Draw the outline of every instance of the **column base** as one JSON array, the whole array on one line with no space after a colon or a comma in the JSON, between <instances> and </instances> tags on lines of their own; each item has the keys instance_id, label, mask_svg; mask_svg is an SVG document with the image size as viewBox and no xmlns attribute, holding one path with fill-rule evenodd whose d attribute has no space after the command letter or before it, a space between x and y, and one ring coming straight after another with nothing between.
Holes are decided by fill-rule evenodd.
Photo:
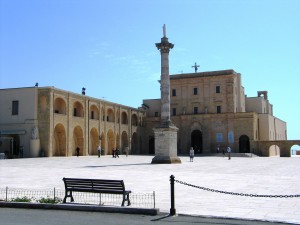
<instances>
[{"instance_id":1,"label":"column base","mask_svg":"<svg viewBox=\"0 0 300 225\"><path fill-rule=\"evenodd\" d=\"M179 164L181 163L181 159L178 157L162 156L157 156L159 155L155 156L152 160L151 164Z\"/></svg>"}]
</instances>

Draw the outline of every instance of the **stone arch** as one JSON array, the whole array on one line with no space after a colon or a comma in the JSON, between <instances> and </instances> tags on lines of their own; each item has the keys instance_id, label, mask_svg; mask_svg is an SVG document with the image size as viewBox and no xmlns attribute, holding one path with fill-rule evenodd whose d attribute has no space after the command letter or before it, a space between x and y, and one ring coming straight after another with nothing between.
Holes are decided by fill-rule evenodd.
<instances>
[{"instance_id":1,"label":"stone arch","mask_svg":"<svg viewBox=\"0 0 300 225\"><path fill-rule=\"evenodd\" d=\"M126 131L123 131L121 137L121 147L122 151L124 151L126 147L130 147L128 145L129 142L128 141L128 135Z\"/></svg>"},{"instance_id":2,"label":"stone arch","mask_svg":"<svg viewBox=\"0 0 300 225\"><path fill-rule=\"evenodd\" d=\"M40 108L41 113L42 112L46 112L47 108L47 100L46 96L42 96L39 98Z\"/></svg>"},{"instance_id":3,"label":"stone arch","mask_svg":"<svg viewBox=\"0 0 300 225\"><path fill-rule=\"evenodd\" d=\"M53 142L54 150L52 154L54 156L67 156L66 145L66 134L65 127L60 123L56 125L54 129L54 135Z\"/></svg>"},{"instance_id":4,"label":"stone arch","mask_svg":"<svg viewBox=\"0 0 300 225\"><path fill-rule=\"evenodd\" d=\"M92 128L90 132L89 145L89 155L95 155L99 154L97 152L97 148L99 144L99 137L98 132L96 128Z\"/></svg>"},{"instance_id":5,"label":"stone arch","mask_svg":"<svg viewBox=\"0 0 300 225\"><path fill-rule=\"evenodd\" d=\"M290 147L291 153L291 155L298 155L296 154L300 155L300 145L299 144L295 144Z\"/></svg>"},{"instance_id":6,"label":"stone arch","mask_svg":"<svg viewBox=\"0 0 300 225\"><path fill-rule=\"evenodd\" d=\"M107 150L108 154L112 154L112 149L115 148L115 137L114 132L110 129L107 133L107 138L108 152Z\"/></svg>"},{"instance_id":7,"label":"stone arch","mask_svg":"<svg viewBox=\"0 0 300 225\"><path fill-rule=\"evenodd\" d=\"M191 146L194 148L195 152L196 153L200 153L200 155L203 151L203 136L201 131L197 129L191 132Z\"/></svg>"},{"instance_id":8,"label":"stone arch","mask_svg":"<svg viewBox=\"0 0 300 225\"><path fill-rule=\"evenodd\" d=\"M269 154L269 156L280 156L280 147L278 145L274 144L270 146L268 150Z\"/></svg>"},{"instance_id":9,"label":"stone arch","mask_svg":"<svg viewBox=\"0 0 300 225\"><path fill-rule=\"evenodd\" d=\"M193 122L190 127L191 127L191 132L195 130L200 130L202 133L202 125L198 122Z\"/></svg>"},{"instance_id":10,"label":"stone arch","mask_svg":"<svg viewBox=\"0 0 300 225\"><path fill-rule=\"evenodd\" d=\"M84 117L84 109L82 103L81 103L77 101L75 103L74 101L73 108L73 116L78 117Z\"/></svg>"},{"instance_id":11,"label":"stone arch","mask_svg":"<svg viewBox=\"0 0 300 225\"><path fill-rule=\"evenodd\" d=\"M54 113L61 114L65 115L66 113L66 104L64 100L65 99L60 98L62 97L57 97L56 99L55 97L54 106Z\"/></svg>"},{"instance_id":12,"label":"stone arch","mask_svg":"<svg viewBox=\"0 0 300 225\"><path fill-rule=\"evenodd\" d=\"M242 153L250 153L250 144L249 137L246 135L241 135L239 139L239 152Z\"/></svg>"},{"instance_id":13,"label":"stone arch","mask_svg":"<svg viewBox=\"0 0 300 225\"><path fill-rule=\"evenodd\" d=\"M109 108L108 110L107 108L107 121L110 122L114 122L115 120L114 113L113 109Z\"/></svg>"},{"instance_id":14,"label":"stone arch","mask_svg":"<svg viewBox=\"0 0 300 225\"><path fill-rule=\"evenodd\" d=\"M126 112L122 112L121 117L121 124L128 124L128 120L127 113Z\"/></svg>"},{"instance_id":15,"label":"stone arch","mask_svg":"<svg viewBox=\"0 0 300 225\"><path fill-rule=\"evenodd\" d=\"M136 132L134 132L132 136L131 147L131 153L133 154L137 154L138 152L138 136Z\"/></svg>"},{"instance_id":16,"label":"stone arch","mask_svg":"<svg viewBox=\"0 0 300 225\"><path fill-rule=\"evenodd\" d=\"M138 118L136 114L133 114L131 118L132 118L131 121L132 126L138 126Z\"/></svg>"},{"instance_id":17,"label":"stone arch","mask_svg":"<svg viewBox=\"0 0 300 225\"><path fill-rule=\"evenodd\" d=\"M79 155L84 155L84 142L83 131L81 127L80 126L76 126L73 131L73 142L72 155L75 156L76 154L76 149L78 146L80 150Z\"/></svg>"},{"instance_id":18,"label":"stone arch","mask_svg":"<svg viewBox=\"0 0 300 225\"><path fill-rule=\"evenodd\" d=\"M98 107L94 104L90 106L90 119L100 120L99 119L99 112Z\"/></svg>"}]
</instances>

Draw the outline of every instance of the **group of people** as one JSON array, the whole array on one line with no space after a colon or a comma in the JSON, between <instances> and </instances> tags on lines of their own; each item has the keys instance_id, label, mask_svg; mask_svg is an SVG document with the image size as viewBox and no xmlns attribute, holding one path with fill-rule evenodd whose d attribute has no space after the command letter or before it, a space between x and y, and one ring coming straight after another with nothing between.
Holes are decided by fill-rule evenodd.
<instances>
[{"instance_id":1,"label":"group of people","mask_svg":"<svg viewBox=\"0 0 300 225\"><path fill-rule=\"evenodd\" d=\"M119 158L119 156L120 152L118 148L114 148L113 150L112 148L112 157L115 158ZM100 144L97 148L98 156L99 159L101 155L101 149L102 151ZM78 146L76 149L76 156L79 157L80 153L80 149ZM128 156L128 150L127 148L125 149L126 157Z\"/></svg>"},{"instance_id":2,"label":"group of people","mask_svg":"<svg viewBox=\"0 0 300 225\"><path fill-rule=\"evenodd\" d=\"M120 152L118 148L114 149L112 149L112 157L115 158L119 158L119 154Z\"/></svg>"},{"instance_id":3,"label":"group of people","mask_svg":"<svg viewBox=\"0 0 300 225\"><path fill-rule=\"evenodd\" d=\"M192 148L194 147L190 147L189 155L190 157L190 162L193 162L194 157L195 153L194 149ZM232 159L231 158L231 148L229 145L226 150L227 150L228 156L228 160ZM220 149L219 145L218 147L217 145L217 153L219 153ZM225 155L225 151L224 147L222 151L223 155L224 157Z\"/></svg>"}]
</instances>

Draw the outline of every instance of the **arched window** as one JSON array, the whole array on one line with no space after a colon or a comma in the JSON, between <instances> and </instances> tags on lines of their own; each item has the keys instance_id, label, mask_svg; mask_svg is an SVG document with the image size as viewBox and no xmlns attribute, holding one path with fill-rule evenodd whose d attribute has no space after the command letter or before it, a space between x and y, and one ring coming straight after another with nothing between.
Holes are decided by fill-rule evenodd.
<instances>
[{"instance_id":1,"label":"arched window","mask_svg":"<svg viewBox=\"0 0 300 225\"><path fill-rule=\"evenodd\" d=\"M126 114L126 112L122 112L121 117L121 123L124 124L128 124L127 112Z\"/></svg>"},{"instance_id":2,"label":"arched window","mask_svg":"<svg viewBox=\"0 0 300 225\"><path fill-rule=\"evenodd\" d=\"M107 121L110 122L114 122L115 120L114 116L114 112L110 107L107 111Z\"/></svg>"},{"instance_id":3,"label":"arched window","mask_svg":"<svg viewBox=\"0 0 300 225\"><path fill-rule=\"evenodd\" d=\"M133 114L132 117L132 121L131 121L133 126L138 126L138 118L136 114Z\"/></svg>"},{"instance_id":4,"label":"arched window","mask_svg":"<svg viewBox=\"0 0 300 225\"><path fill-rule=\"evenodd\" d=\"M54 113L61 114L66 114L66 104L64 100L61 98L59 97L55 99L54 106Z\"/></svg>"},{"instance_id":5,"label":"arched window","mask_svg":"<svg viewBox=\"0 0 300 225\"><path fill-rule=\"evenodd\" d=\"M90 119L100 120L99 119L99 111L96 105L91 105L90 110Z\"/></svg>"},{"instance_id":6,"label":"arched window","mask_svg":"<svg viewBox=\"0 0 300 225\"><path fill-rule=\"evenodd\" d=\"M83 106L80 102L76 101L73 105L73 116L78 117L84 117L84 111Z\"/></svg>"}]
</instances>

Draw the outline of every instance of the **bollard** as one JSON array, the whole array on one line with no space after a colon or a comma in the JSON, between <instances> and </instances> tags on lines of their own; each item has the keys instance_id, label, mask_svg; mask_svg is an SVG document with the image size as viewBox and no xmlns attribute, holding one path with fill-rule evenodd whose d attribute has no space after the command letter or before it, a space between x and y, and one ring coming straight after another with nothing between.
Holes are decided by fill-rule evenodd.
<instances>
[{"instance_id":1,"label":"bollard","mask_svg":"<svg viewBox=\"0 0 300 225\"><path fill-rule=\"evenodd\" d=\"M171 196L171 205L170 212L170 216L172 216L176 215L175 202L175 198L174 183L175 179L174 175L172 175L170 176L170 180Z\"/></svg>"}]
</instances>

